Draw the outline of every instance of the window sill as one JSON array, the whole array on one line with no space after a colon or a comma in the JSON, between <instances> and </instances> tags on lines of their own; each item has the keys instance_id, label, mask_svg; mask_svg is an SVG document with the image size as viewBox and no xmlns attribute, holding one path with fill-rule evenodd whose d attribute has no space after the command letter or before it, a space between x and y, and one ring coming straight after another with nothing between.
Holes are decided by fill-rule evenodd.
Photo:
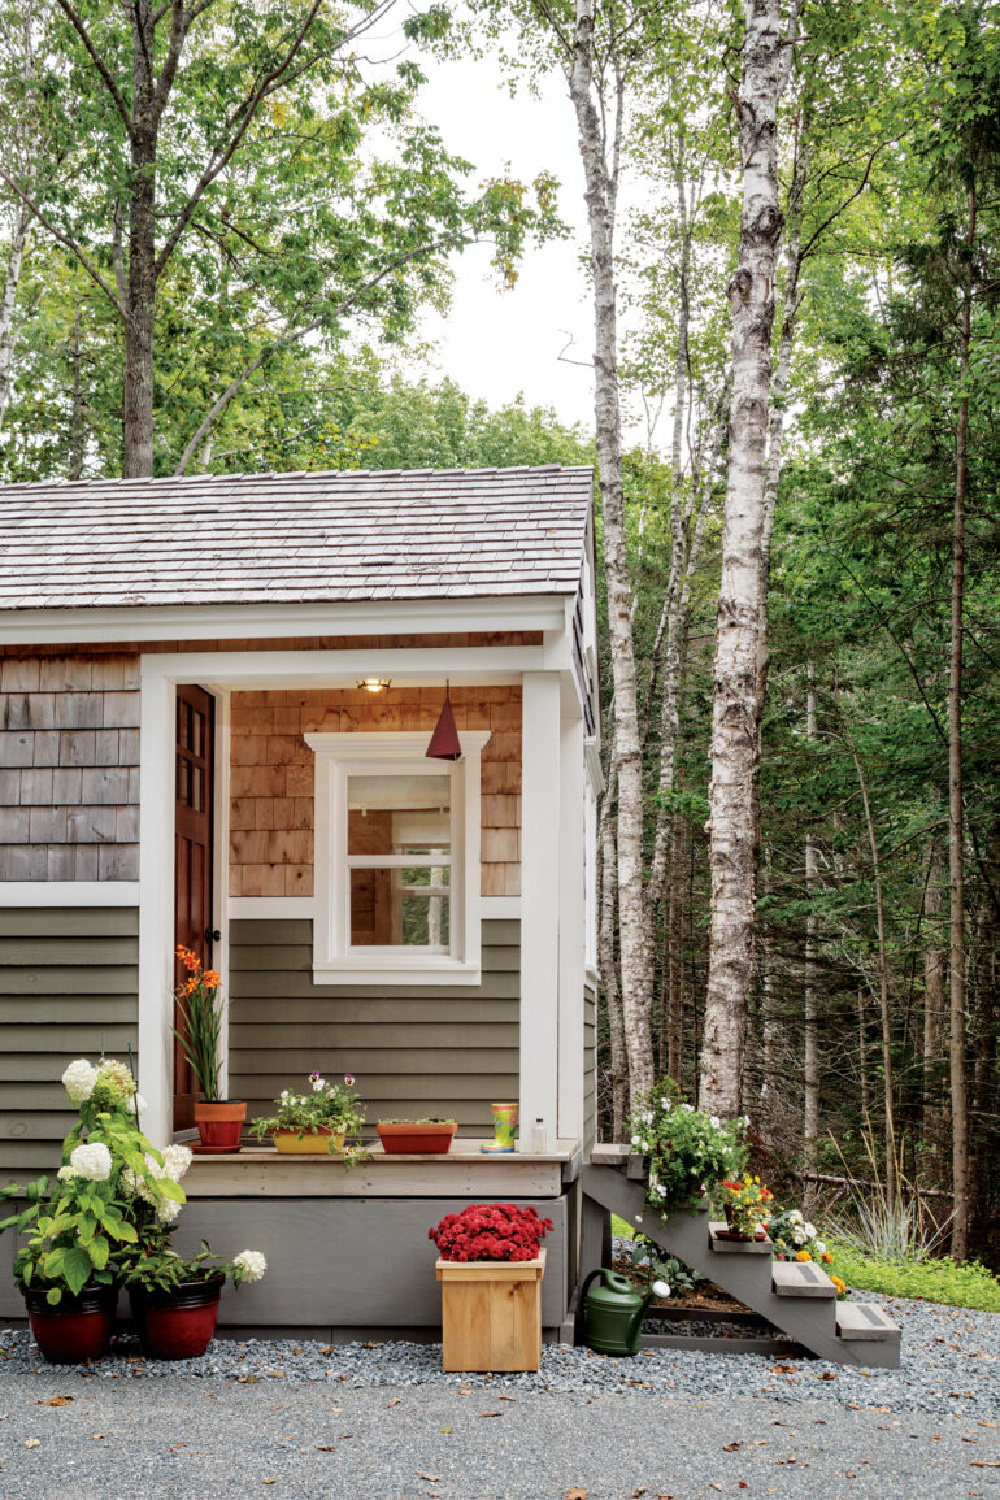
<instances>
[{"instance_id":1,"label":"window sill","mask_svg":"<svg viewBox=\"0 0 1000 1500\"><path fill-rule=\"evenodd\" d=\"M313 964L313 980L319 984L391 984L412 986L426 984L439 985L480 985L482 977L481 964L442 959L419 963L409 959L402 959L395 963L385 961L359 966L355 960L330 961Z\"/></svg>"}]
</instances>

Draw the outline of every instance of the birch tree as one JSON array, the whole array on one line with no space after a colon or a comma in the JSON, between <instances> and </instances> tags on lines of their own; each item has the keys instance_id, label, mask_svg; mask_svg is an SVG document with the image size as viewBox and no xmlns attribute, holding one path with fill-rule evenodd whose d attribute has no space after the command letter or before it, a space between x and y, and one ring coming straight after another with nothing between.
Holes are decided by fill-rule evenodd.
<instances>
[{"instance_id":1,"label":"birch tree","mask_svg":"<svg viewBox=\"0 0 1000 1500\"><path fill-rule=\"evenodd\" d=\"M738 265L728 292L733 324L732 346L733 392L713 689L712 776L709 792L711 845L712 921L700 1083L701 1106L728 1118L740 1113L742 1068L752 971L756 873L754 789L758 768L760 586L764 519L765 461L776 265L783 224L778 185L778 109L792 61L798 0L791 0L787 14L781 0L748 0L745 13L742 82L735 104L743 182L743 197Z\"/></svg>"}]
</instances>

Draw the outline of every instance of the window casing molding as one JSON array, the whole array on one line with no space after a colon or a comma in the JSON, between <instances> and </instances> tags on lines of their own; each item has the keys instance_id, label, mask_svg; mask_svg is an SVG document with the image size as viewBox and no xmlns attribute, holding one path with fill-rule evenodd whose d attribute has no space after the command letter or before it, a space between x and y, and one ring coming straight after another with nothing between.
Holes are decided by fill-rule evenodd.
<instances>
[{"instance_id":1,"label":"window casing molding","mask_svg":"<svg viewBox=\"0 0 1000 1500\"><path fill-rule=\"evenodd\" d=\"M454 763L425 758L429 732L312 732L303 737L315 756L315 816L314 879L315 900L313 974L316 982L371 984L478 984L481 979L481 755L490 731L461 731L462 758ZM390 775L448 775L451 783L451 843L449 941L448 952L422 951L416 946L350 945L350 869L348 859L348 777Z\"/></svg>"}]
</instances>

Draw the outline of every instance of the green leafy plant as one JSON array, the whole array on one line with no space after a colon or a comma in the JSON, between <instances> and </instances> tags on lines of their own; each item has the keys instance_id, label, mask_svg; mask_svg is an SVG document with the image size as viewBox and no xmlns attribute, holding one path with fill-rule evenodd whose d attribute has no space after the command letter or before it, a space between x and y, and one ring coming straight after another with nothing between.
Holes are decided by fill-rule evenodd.
<instances>
[{"instance_id":1,"label":"green leafy plant","mask_svg":"<svg viewBox=\"0 0 1000 1500\"><path fill-rule=\"evenodd\" d=\"M754 1235L759 1224L767 1225L773 1195L768 1188L760 1183L759 1178L746 1175L740 1178L725 1179L718 1190L718 1199L721 1204L730 1228L734 1232L749 1235Z\"/></svg>"},{"instance_id":2,"label":"green leafy plant","mask_svg":"<svg viewBox=\"0 0 1000 1500\"><path fill-rule=\"evenodd\" d=\"M178 945L176 952L187 971L187 978L175 991L175 997L182 1019L182 1027L173 1029L173 1033L180 1041L186 1057L208 1102L219 1101L219 1077L221 1065L221 1041L222 1013L219 990L221 979L216 970L204 970L200 960L191 949Z\"/></svg>"},{"instance_id":3,"label":"green leafy plant","mask_svg":"<svg viewBox=\"0 0 1000 1500\"><path fill-rule=\"evenodd\" d=\"M131 1198L139 1190L145 1193L155 1213L175 1214L185 1194L164 1168L164 1158L141 1133L137 1119L144 1106L129 1070L120 1062L106 1059L96 1068L82 1058L68 1066L61 1079L81 1116L64 1141L61 1165L53 1181L44 1176L24 1187L14 1184L0 1191L0 1202L24 1197L26 1206L0 1223L0 1233L11 1228L28 1239L14 1259L13 1272L16 1284L23 1288L45 1288L48 1303L56 1306L66 1293L76 1297L86 1285L111 1285L119 1278L121 1249L137 1242L137 1232L130 1208Z\"/></svg>"},{"instance_id":4,"label":"green leafy plant","mask_svg":"<svg viewBox=\"0 0 1000 1500\"><path fill-rule=\"evenodd\" d=\"M694 1208L722 1179L735 1177L744 1168L747 1152L744 1138L747 1122L744 1118L723 1124L718 1119L677 1100L676 1085L666 1079L639 1100L626 1125L632 1148L651 1159L647 1201L667 1214L687 1206Z\"/></svg>"},{"instance_id":5,"label":"green leafy plant","mask_svg":"<svg viewBox=\"0 0 1000 1500\"><path fill-rule=\"evenodd\" d=\"M334 1136L356 1134L361 1128L365 1119L363 1106L354 1092L355 1078L353 1074L344 1074L343 1083L330 1083L315 1071L308 1076L309 1090L299 1095L285 1088L275 1102L278 1111L274 1116L256 1119L251 1128L259 1141L276 1131L294 1130L301 1139L308 1134L317 1134L322 1130L331 1130L331 1147Z\"/></svg>"},{"instance_id":6,"label":"green leafy plant","mask_svg":"<svg viewBox=\"0 0 1000 1500\"><path fill-rule=\"evenodd\" d=\"M640 1272L648 1284L658 1279L666 1284L671 1295L682 1294L693 1289L696 1279L695 1273L685 1263L673 1256L665 1256L658 1246L641 1233L637 1231L630 1247L630 1257L633 1268Z\"/></svg>"},{"instance_id":7,"label":"green leafy plant","mask_svg":"<svg viewBox=\"0 0 1000 1500\"><path fill-rule=\"evenodd\" d=\"M996 1313L1000 1313L1000 1280L984 1266L974 1261L959 1264L949 1257L938 1259L923 1258L919 1260L909 1255L893 1261L865 1256L850 1245L834 1242L830 1246L841 1274L856 1291L861 1290Z\"/></svg>"},{"instance_id":8,"label":"green leafy plant","mask_svg":"<svg viewBox=\"0 0 1000 1500\"><path fill-rule=\"evenodd\" d=\"M208 1279L221 1273L227 1278L231 1277L237 1289L245 1282L252 1283L261 1279L266 1269L266 1260L261 1252L245 1250L228 1262L215 1255L207 1241L201 1241L201 1248L195 1256L184 1259L170 1247L171 1232L167 1230L160 1235L146 1235L141 1242L129 1248L122 1258L122 1275L127 1286L141 1286L147 1291L169 1292L186 1282Z\"/></svg>"}]
</instances>

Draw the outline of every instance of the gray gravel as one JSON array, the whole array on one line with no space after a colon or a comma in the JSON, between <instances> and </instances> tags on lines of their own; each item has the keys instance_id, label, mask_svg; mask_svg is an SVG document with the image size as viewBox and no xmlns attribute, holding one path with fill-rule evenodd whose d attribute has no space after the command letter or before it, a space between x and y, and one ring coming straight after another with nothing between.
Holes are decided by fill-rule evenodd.
<instances>
[{"instance_id":1,"label":"gray gravel","mask_svg":"<svg viewBox=\"0 0 1000 1500\"><path fill-rule=\"evenodd\" d=\"M0 1332L0 1491L5 1497L238 1496L250 1490L290 1496L446 1496L450 1500L560 1496L576 1487L596 1497L712 1497L720 1492L786 1495L1000 1495L1000 1392L993 1368L1000 1353L1000 1316L881 1298L904 1328L901 1371L858 1371L811 1361L654 1350L632 1360L605 1358L560 1346L546 1346L538 1375L458 1376L441 1372L439 1345L403 1344L327 1346L286 1341L216 1342L200 1360L172 1363L143 1361L130 1341L92 1368L52 1367L40 1360L26 1332ZM44 1405L54 1395L73 1397L66 1404Z\"/></svg>"}]
</instances>

